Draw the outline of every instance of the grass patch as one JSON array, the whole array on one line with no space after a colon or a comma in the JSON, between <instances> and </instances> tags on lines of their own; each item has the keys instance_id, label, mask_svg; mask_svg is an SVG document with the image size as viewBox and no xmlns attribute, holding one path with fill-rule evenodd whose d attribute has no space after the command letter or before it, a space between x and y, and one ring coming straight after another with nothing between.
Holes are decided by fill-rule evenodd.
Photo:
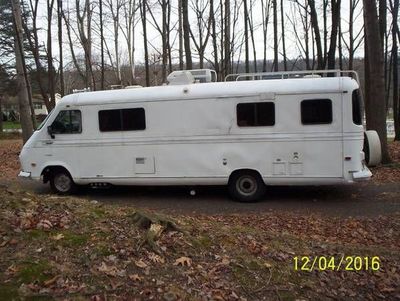
<instances>
[{"instance_id":1,"label":"grass patch","mask_svg":"<svg viewBox=\"0 0 400 301\"><path fill-rule=\"evenodd\" d=\"M201 235L194 239L192 241L193 246L197 249L201 249L201 250L205 249L209 249L209 248L213 243L210 237L203 235Z\"/></svg>"},{"instance_id":2,"label":"grass patch","mask_svg":"<svg viewBox=\"0 0 400 301\"><path fill-rule=\"evenodd\" d=\"M70 232L65 232L63 233L64 237L61 241L62 245L63 245L66 247L78 247L86 244L89 239L89 236L86 234L82 234Z\"/></svg>"},{"instance_id":3,"label":"grass patch","mask_svg":"<svg viewBox=\"0 0 400 301\"><path fill-rule=\"evenodd\" d=\"M47 261L41 260L37 262L24 261L19 267L19 270L17 274L17 277L21 283L31 283L35 281L38 281L42 283L52 277L51 271L51 267L48 263Z\"/></svg>"},{"instance_id":4,"label":"grass patch","mask_svg":"<svg viewBox=\"0 0 400 301\"><path fill-rule=\"evenodd\" d=\"M106 211L104 209L100 208L94 208L92 212L95 218L102 218L106 215Z\"/></svg>"},{"instance_id":5,"label":"grass patch","mask_svg":"<svg viewBox=\"0 0 400 301\"><path fill-rule=\"evenodd\" d=\"M21 128L21 124L18 122L7 121L3 121L3 129L19 129Z\"/></svg>"},{"instance_id":6,"label":"grass patch","mask_svg":"<svg viewBox=\"0 0 400 301\"><path fill-rule=\"evenodd\" d=\"M46 240L48 237L48 233L42 230L38 229L33 229L25 232L25 235L24 235L26 239L41 240Z\"/></svg>"}]
</instances>

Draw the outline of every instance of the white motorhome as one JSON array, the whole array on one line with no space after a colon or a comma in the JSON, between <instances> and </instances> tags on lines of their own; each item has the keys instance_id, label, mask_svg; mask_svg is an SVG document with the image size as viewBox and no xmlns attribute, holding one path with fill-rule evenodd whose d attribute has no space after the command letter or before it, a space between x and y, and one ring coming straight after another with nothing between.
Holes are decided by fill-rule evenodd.
<instances>
[{"instance_id":1,"label":"white motorhome","mask_svg":"<svg viewBox=\"0 0 400 301\"><path fill-rule=\"evenodd\" d=\"M357 81L339 71L288 72L239 75L232 76L233 81L200 83L187 71L177 71L168 76L169 85L154 87L78 93L65 96L24 146L20 155L22 169L20 176L50 182L52 189L59 193L69 193L78 185L227 185L233 198L242 201L253 201L260 198L266 189L266 185L316 185L346 183L369 179L372 175L365 163L377 164L380 159L380 143L375 132L365 132L362 123L362 104Z\"/></svg>"}]
</instances>

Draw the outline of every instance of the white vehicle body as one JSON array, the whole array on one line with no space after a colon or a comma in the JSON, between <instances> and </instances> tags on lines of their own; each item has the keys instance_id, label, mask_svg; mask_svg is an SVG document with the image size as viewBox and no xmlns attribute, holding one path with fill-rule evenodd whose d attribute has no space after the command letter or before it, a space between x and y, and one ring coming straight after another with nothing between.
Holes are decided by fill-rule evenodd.
<instances>
[{"instance_id":1,"label":"white vehicle body","mask_svg":"<svg viewBox=\"0 0 400 301\"><path fill-rule=\"evenodd\" d=\"M364 130L363 125L353 123L352 93L359 88L357 82L349 77L306 78L259 80L178 85L79 93L66 96L59 102L42 127L36 131L23 148L20 155L22 170L21 175L38 180L44 176L46 181L46 171L54 167L61 167L67 170L76 184L106 183L118 185L226 185L234 171L251 170L259 174L266 185L313 185L347 183L370 178L372 174L365 165L363 152ZM144 109L145 129L122 131L101 131L99 123L100 111L119 110L124 109ZM238 119L238 105L260 103L274 103L274 124L266 126L240 126ZM331 122L322 124L302 124L303 100L331 100ZM49 134L48 130L61 111L81 111L81 129L80 133ZM243 115L250 116L252 112L246 111Z\"/></svg>"}]
</instances>

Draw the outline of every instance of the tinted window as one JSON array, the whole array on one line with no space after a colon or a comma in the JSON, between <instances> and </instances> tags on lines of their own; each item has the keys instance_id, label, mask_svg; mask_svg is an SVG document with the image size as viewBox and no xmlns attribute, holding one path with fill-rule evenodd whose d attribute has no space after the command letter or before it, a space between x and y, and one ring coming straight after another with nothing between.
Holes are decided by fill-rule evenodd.
<instances>
[{"instance_id":1,"label":"tinted window","mask_svg":"<svg viewBox=\"0 0 400 301\"><path fill-rule=\"evenodd\" d=\"M332 122L332 101L329 99L312 99L308 100L303 100L301 103L301 120L303 125L312 124L328 124Z\"/></svg>"},{"instance_id":2,"label":"tinted window","mask_svg":"<svg viewBox=\"0 0 400 301\"><path fill-rule=\"evenodd\" d=\"M122 110L106 110L102 111L99 111L99 125L100 131L121 131L122 129L121 116L120 117L121 111Z\"/></svg>"},{"instance_id":3,"label":"tinted window","mask_svg":"<svg viewBox=\"0 0 400 301\"><path fill-rule=\"evenodd\" d=\"M352 96L352 113L353 123L358 125L362 125L362 112L361 101L361 97L359 89L357 89L353 91Z\"/></svg>"},{"instance_id":4,"label":"tinted window","mask_svg":"<svg viewBox=\"0 0 400 301\"><path fill-rule=\"evenodd\" d=\"M82 132L81 119L81 112L78 110L63 110L65 111L60 111L56 118L53 122L51 126L54 134L69 134L80 133Z\"/></svg>"},{"instance_id":5,"label":"tinted window","mask_svg":"<svg viewBox=\"0 0 400 301\"><path fill-rule=\"evenodd\" d=\"M136 130L143 130L146 128L145 123L145 113L143 108L137 108L133 109L123 109L122 112L122 120L123 130L127 131Z\"/></svg>"},{"instance_id":6,"label":"tinted window","mask_svg":"<svg viewBox=\"0 0 400 301\"><path fill-rule=\"evenodd\" d=\"M132 109L127 109L105 110L99 111L99 125L100 131L104 132L111 131L126 131L143 130L146 128L145 121L145 112L143 108L136 108Z\"/></svg>"},{"instance_id":7,"label":"tinted window","mask_svg":"<svg viewBox=\"0 0 400 301\"><path fill-rule=\"evenodd\" d=\"M237 123L239 127L264 126L273 126L275 123L275 108L274 103L270 102L264 102L262 103L241 103L237 105Z\"/></svg>"}]
</instances>

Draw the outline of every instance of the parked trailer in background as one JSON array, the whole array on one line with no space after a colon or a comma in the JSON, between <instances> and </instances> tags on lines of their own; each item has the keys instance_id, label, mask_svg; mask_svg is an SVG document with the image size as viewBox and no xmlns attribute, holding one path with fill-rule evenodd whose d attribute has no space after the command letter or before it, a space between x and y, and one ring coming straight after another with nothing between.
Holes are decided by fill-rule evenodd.
<instances>
[{"instance_id":1,"label":"parked trailer in background","mask_svg":"<svg viewBox=\"0 0 400 301\"><path fill-rule=\"evenodd\" d=\"M24 146L20 155L22 170L19 175L50 183L53 190L59 193L69 193L78 185L227 185L232 198L242 201L253 201L259 199L266 190L266 185L319 185L347 183L369 179L372 175L364 160L376 165L380 160L380 144L375 131L364 132L362 121L362 102L357 81L338 71L264 73L252 76L251 80L244 75L232 76L233 81L198 83L190 71L175 71L168 77L169 85L165 86L80 93L65 96Z\"/></svg>"}]
</instances>

